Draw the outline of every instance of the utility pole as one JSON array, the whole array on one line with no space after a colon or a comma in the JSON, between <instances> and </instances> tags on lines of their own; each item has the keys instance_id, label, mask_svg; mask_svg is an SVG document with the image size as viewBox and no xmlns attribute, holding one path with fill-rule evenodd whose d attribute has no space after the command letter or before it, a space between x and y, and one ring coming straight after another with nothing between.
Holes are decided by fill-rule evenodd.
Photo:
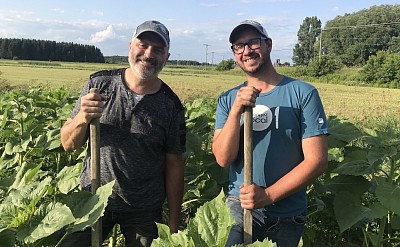
<instances>
[{"instance_id":1,"label":"utility pole","mask_svg":"<svg viewBox=\"0 0 400 247\"><path fill-rule=\"evenodd\" d=\"M207 64L208 60L207 62L208 54L208 46L211 46L208 44L203 44L206 48L206 52L205 56L206 54L205 59L206 57L205 64L205 70L207 70Z\"/></svg>"},{"instance_id":2,"label":"utility pole","mask_svg":"<svg viewBox=\"0 0 400 247\"><path fill-rule=\"evenodd\" d=\"M320 41L319 44L319 60L321 60L322 50L322 34L324 29L321 29L321 31L319 41Z\"/></svg>"},{"instance_id":3,"label":"utility pole","mask_svg":"<svg viewBox=\"0 0 400 247\"><path fill-rule=\"evenodd\" d=\"M177 54L178 57L177 62L177 66L179 66L180 54Z\"/></svg>"}]
</instances>

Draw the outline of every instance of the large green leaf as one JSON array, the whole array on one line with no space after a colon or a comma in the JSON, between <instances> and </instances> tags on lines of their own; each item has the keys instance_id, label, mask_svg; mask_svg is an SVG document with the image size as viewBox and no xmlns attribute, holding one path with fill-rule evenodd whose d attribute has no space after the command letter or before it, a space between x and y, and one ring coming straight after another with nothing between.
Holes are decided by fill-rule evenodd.
<instances>
[{"instance_id":1,"label":"large green leaf","mask_svg":"<svg viewBox=\"0 0 400 247\"><path fill-rule=\"evenodd\" d=\"M0 232L1 232L7 229L17 228L20 224L19 213L18 207L15 204L3 202L0 206L0 216L1 214L0 221Z\"/></svg>"},{"instance_id":2,"label":"large green leaf","mask_svg":"<svg viewBox=\"0 0 400 247\"><path fill-rule=\"evenodd\" d=\"M222 246L226 243L229 232L231 228L234 223L234 220L230 213L229 209L226 205L224 199L224 194L222 190L221 190L220 194L215 198L211 201L206 203L199 208L194 219L188 223L188 233L190 238L192 238L196 246Z\"/></svg>"},{"instance_id":3,"label":"large green leaf","mask_svg":"<svg viewBox=\"0 0 400 247\"><path fill-rule=\"evenodd\" d=\"M7 230L0 231L0 246L5 247L14 247L15 245L15 232L7 229Z\"/></svg>"},{"instance_id":4,"label":"large green leaf","mask_svg":"<svg viewBox=\"0 0 400 247\"><path fill-rule=\"evenodd\" d=\"M234 247L275 247L279 246L275 243L271 241L267 238L262 241L263 242L257 241L256 242L246 245L242 244L231 246ZM303 246L300 244L299 244L299 247Z\"/></svg>"},{"instance_id":5,"label":"large green leaf","mask_svg":"<svg viewBox=\"0 0 400 247\"><path fill-rule=\"evenodd\" d=\"M344 191L335 196L334 203L334 209L337 221L339 225L341 233L348 229L362 220L369 217L374 212L370 209L361 205L359 198L355 198L352 194Z\"/></svg>"},{"instance_id":6,"label":"large green leaf","mask_svg":"<svg viewBox=\"0 0 400 247\"><path fill-rule=\"evenodd\" d=\"M335 169L332 171L341 174L357 176L372 174L378 170L378 165L374 163L375 164L371 164L364 160L353 160L355 161L344 162L341 164Z\"/></svg>"},{"instance_id":7,"label":"large green leaf","mask_svg":"<svg viewBox=\"0 0 400 247\"><path fill-rule=\"evenodd\" d=\"M33 209L37 203L41 200L43 196L47 191L48 187L51 183L51 177L47 177L39 182L32 182L25 186L21 186L17 189L12 189L7 197L4 201L6 203L10 202L12 204L20 208L25 210L29 209Z\"/></svg>"},{"instance_id":8,"label":"large green leaf","mask_svg":"<svg viewBox=\"0 0 400 247\"><path fill-rule=\"evenodd\" d=\"M4 229L12 229L18 228L22 225L29 221L31 217L34 213L38 203L43 197L47 191L49 186L52 178L48 177L40 182L35 182L19 188L18 190L14 189L11 190L0 206L0 231Z\"/></svg>"},{"instance_id":9,"label":"large green leaf","mask_svg":"<svg viewBox=\"0 0 400 247\"><path fill-rule=\"evenodd\" d=\"M157 224L158 232L159 237L152 242L151 247L196 247L196 246L193 242L193 240L189 240L187 234L187 230L182 231L178 231L178 232L171 235L169 227L163 224Z\"/></svg>"},{"instance_id":10,"label":"large green leaf","mask_svg":"<svg viewBox=\"0 0 400 247\"><path fill-rule=\"evenodd\" d=\"M330 130L330 134L328 138L328 142L329 148L340 147L344 147L350 143L350 142L363 136L363 133L353 124L347 120L335 117L329 117L328 121Z\"/></svg>"},{"instance_id":11,"label":"large green leaf","mask_svg":"<svg viewBox=\"0 0 400 247\"><path fill-rule=\"evenodd\" d=\"M65 205L59 203L51 204L38 210L38 213L30 220L29 225L27 225L22 230L21 228L17 235L17 239L27 244L36 242L38 240L47 237L63 228L65 226L74 222L75 218L72 214L71 210Z\"/></svg>"},{"instance_id":12,"label":"large green leaf","mask_svg":"<svg viewBox=\"0 0 400 247\"><path fill-rule=\"evenodd\" d=\"M4 148L4 150L5 154L10 155L14 154L13 153L13 147L14 147L13 143L9 142L7 142Z\"/></svg>"},{"instance_id":13,"label":"large green leaf","mask_svg":"<svg viewBox=\"0 0 400 247\"><path fill-rule=\"evenodd\" d=\"M371 163L382 160L386 157L392 157L396 155L397 153L397 148L395 147L385 147L380 146L372 148L368 153L368 156L367 156L369 163Z\"/></svg>"},{"instance_id":14,"label":"large green leaf","mask_svg":"<svg viewBox=\"0 0 400 247\"><path fill-rule=\"evenodd\" d=\"M19 169L13 184L10 187L10 189L18 189L28 184L38 173L42 165L42 163L34 164L36 163L27 163L25 161Z\"/></svg>"},{"instance_id":15,"label":"large green leaf","mask_svg":"<svg viewBox=\"0 0 400 247\"><path fill-rule=\"evenodd\" d=\"M50 130L46 133L48 142L47 141L47 145L46 145L48 150L52 150L57 148L61 146L61 140L60 133L60 129L52 129L54 130Z\"/></svg>"},{"instance_id":16,"label":"large green leaf","mask_svg":"<svg viewBox=\"0 0 400 247\"><path fill-rule=\"evenodd\" d=\"M77 231L81 231L97 222L101 217L104 213L105 208L107 205L108 199L112 192L112 188L115 183L115 179L107 184L102 186L97 189L96 194L90 196L85 200L80 203L74 204L75 208L71 208L75 217L77 219L72 226L68 227L68 233L76 232ZM73 199L74 194L70 196L72 201ZM82 197L78 197L77 200L82 200Z\"/></svg>"},{"instance_id":17,"label":"large green leaf","mask_svg":"<svg viewBox=\"0 0 400 247\"><path fill-rule=\"evenodd\" d=\"M392 223L391 221L392 229L399 230L400 230L400 216L398 215L396 215L392 217Z\"/></svg>"},{"instance_id":18,"label":"large green leaf","mask_svg":"<svg viewBox=\"0 0 400 247\"><path fill-rule=\"evenodd\" d=\"M67 194L68 193L79 185L79 177L81 169L81 163L79 163L74 166L65 166L57 175L57 185L61 193Z\"/></svg>"},{"instance_id":19,"label":"large green leaf","mask_svg":"<svg viewBox=\"0 0 400 247\"><path fill-rule=\"evenodd\" d=\"M382 182L377 185L376 191L376 195L378 199L382 204L382 205L391 210L398 215L400 215L400 186L387 182Z\"/></svg>"},{"instance_id":20,"label":"large green leaf","mask_svg":"<svg viewBox=\"0 0 400 247\"><path fill-rule=\"evenodd\" d=\"M325 185L327 190L331 191L332 193L337 194L342 191L346 191L353 195L353 196L357 198L361 197L361 195L367 191L370 186L370 184L368 180L361 176L341 175L341 174L337 176L336 176L329 180L326 180L324 184Z\"/></svg>"},{"instance_id":21,"label":"large green leaf","mask_svg":"<svg viewBox=\"0 0 400 247\"><path fill-rule=\"evenodd\" d=\"M230 213L229 208L225 205L223 189L220 194L211 201L207 202L198 209L194 218L190 221L186 230L170 236L168 226L158 225L159 233L159 238L153 241L152 246L153 247L163 246L168 247L180 246L184 247L189 246L189 247L196 246L211 246L220 247L225 246L230 230L234 222L234 220Z\"/></svg>"},{"instance_id":22,"label":"large green leaf","mask_svg":"<svg viewBox=\"0 0 400 247\"><path fill-rule=\"evenodd\" d=\"M370 208L372 211L370 217L372 219L381 219L383 217L387 215L387 208L382 205L382 204L378 202L371 204Z\"/></svg>"}]
</instances>

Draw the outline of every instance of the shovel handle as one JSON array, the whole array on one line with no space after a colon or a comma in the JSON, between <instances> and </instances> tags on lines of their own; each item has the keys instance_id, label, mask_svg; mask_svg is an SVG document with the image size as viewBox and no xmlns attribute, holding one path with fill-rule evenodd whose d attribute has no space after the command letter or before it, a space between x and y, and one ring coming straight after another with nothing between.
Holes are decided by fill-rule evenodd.
<instances>
[{"instance_id":1,"label":"shovel handle","mask_svg":"<svg viewBox=\"0 0 400 247\"><path fill-rule=\"evenodd\" d=\"M244 116L244 185L247 186L251 185L253 182L253 107L245 107ZM244 244L248 244L252 243L252 217L251 210L248 209L244 209Z\"/></svg>"},{"instance_id":2,"label":"shovel handle","mask_svg":"<svg viewBox=\"0 0 400 247\"><path fill-rule=\"evenodd\" d=\"M100 135L99 118L93 118L90 123L90 149L91 157L90 161L91 173L91 190L92 194L96 194L97 189L100 187ZM92 241L91 247L98 247L102 246L102 236L101 217L92 227L92 232L91 243ZM98 88L91 88L89 93L98 93Z\"/></svg>"},{"instance_id":3,"label":"shovel handle","mask_svg":"<svg viewBox=\"0 0 400 247\"><path fill-rule=\"evenodd\" d=\"M99 142L100 137L99 118L95 118L91 120L90 125L90 140L91 162L91 184L92 182L91 191L94 195L95 194L97 189L100 185L100 162L99 158L100 154L100 147ZM89 93L98 93L98 89L96 88L91 88Z\"/></svg>"}]
</instances>

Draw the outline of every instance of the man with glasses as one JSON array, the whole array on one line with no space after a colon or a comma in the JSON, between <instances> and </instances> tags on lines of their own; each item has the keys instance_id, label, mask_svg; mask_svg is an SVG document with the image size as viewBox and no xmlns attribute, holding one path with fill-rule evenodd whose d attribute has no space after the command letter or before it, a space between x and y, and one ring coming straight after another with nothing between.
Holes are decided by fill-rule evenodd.
<instances>
[{"instance_id":1,"label":"man with glasses","mask_svg":"<svg viewBox=\"0 0 400 247\"><path fill-rule=\"evenodd\" d=\"M229 39L237 64L246 74L247 81L219 95L216 113L216 121L212 149L218 164L222 167L229 167L229 181L228 194L226 202L235 221L228 238L226 246L243 243L243 209L251 209L253 218L252 235L253 241L268 238L280 246L287 247L297 246L304 229L307 208L306 187L327 169L327 136L329 132L325 113L318 93L315 87L305 82L279 74L272 65L270 55L272 48L272 41L260 23L247 19L234 28L230 35ZM253 184L249 186L244 186L243 127L243 114L245 107L253 107Z\"/></svg>"}]
</instances>

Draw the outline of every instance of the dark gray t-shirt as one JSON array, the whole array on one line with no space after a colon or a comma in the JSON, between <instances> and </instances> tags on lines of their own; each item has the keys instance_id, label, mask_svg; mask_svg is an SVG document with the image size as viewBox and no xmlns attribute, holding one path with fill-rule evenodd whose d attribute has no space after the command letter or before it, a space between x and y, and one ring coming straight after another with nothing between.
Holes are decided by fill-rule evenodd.
<instances>
[{"instance_id":1,"label":"dark gray t-shirt","mask_svg":"<svg viewBox=\"0 0 400 247\"><path fill-rule=\"evenodd\" d=\"M181 154L185 151L186 131L184 109L179 99L173 91L163 82L159 91L153 94L145 95L140 101L135 104L133 92L127 88L124 76L124 69L101 71L91 75L81 93L81 97L89 92L90 88L98 88L100 93L108 96L100 122L100 144L101 186L115 179L116 182L107 207L112 211L127 212L139 212L137 213L159 215L166 197L165 186L165 163L166 153ZM89 148L82 168L81 183L82 188L87 188L91 185L90 170L90 151ZM80 108L80 97L70 117L75 117Z\"/></svg>"}]
</instances>

